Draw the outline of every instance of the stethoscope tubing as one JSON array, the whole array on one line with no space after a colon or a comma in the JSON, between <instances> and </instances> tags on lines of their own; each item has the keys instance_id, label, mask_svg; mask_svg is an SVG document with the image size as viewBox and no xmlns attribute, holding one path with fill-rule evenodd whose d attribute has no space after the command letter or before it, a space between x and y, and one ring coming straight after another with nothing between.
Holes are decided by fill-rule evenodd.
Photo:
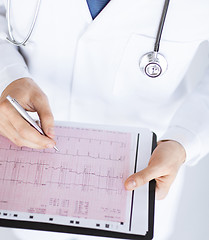
<instances>
[{"instance_id":1,"label":"stethoscope tubing","mask_svg":"<svg viewBox=\"0 0 209 240\"><path fill-rule=\"evenodd\" d=\"M165 1L164 5L163 10L160 21L157 34L156 39L154 46L154 52L158 52L159 51L160 43L161 38L163 30L166 17L170 1L171 0L165 0Z\"/></svg>"},{"instance_id":2,"label":"stethoscope tubing","mask_svg":"<svg viewBox=\"0 0 209 240\"><path fill-rule=\"evenodd\" d=\"M7 20L8 30L9 36L5 39L14 45L17 46L25 46L26 43L29 39L30 38L36 23L40 8L41 2L41 0L38 0L37 3L36 10L29 30L28 33L23 41L21 42L16 41L14 37L12 32L11 19L11 0L7 0L7 12L6 16Z\"/></svg>"},{"instance_id":3,"label":"stethoscope tubing","mask_svg":"<svg viewBox=\"0 0 209 240\"><path fill-rule=\"evenodd\" d=\"M160 45L162 33L164 28L165 21L170 1L171 0L165 0L157 33L156 38L154 45L154 51L146 53L141 57L139 65L142 72L149 76L150 77L154 78L159 76L165 72L167 68L167 62L164 56L161 54L159 52ZM7 14L6 14L8 29L8 35L5 39L15 46L25 46L27 41L29 40L34 29L36 23L40 8L41 2L41 0L37 0L37 3L35 13L29 30L28 33L23 41L21 42L16 41L13 34L13 31L11 23L11 0L7 0Z\"/></svg>"},{"instance_id":4,"label":"stethoscope tubing","mask_svg":"<svg viewBox=\"0 0 209 240\"><path fill-rule=\"evenodd\" d=\"M151 78L155 78L160 76L160 75L164 74L168 67L168 64L166 58L161 54L159 52L160 45L162 33L164 28L164 25L167 14L170 1L171 0L165 0L162 13L161 16L157 32L156 39L154 45L154 51L148 52L143 55L140 59L139 64L139 66L142 72L143 73L149 77Z\"/></svg>"}]
</instances>

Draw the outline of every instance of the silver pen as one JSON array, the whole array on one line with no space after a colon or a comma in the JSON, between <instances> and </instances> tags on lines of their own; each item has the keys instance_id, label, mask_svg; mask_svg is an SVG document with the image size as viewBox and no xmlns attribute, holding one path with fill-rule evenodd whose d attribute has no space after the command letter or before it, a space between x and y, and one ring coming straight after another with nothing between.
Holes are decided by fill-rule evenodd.
<instances>
[{"instance_id":1,"label":"silver pen","mask_svg":"<svg viewBox=\"0 0 209 240\"><path fill-rule=\"evenodd\" d=\"M45 136L47 135L43 132L43 131L38 125L30 116L27 112L15 99L8 95L6 98L22 117L32 126L41 134ZM55 145L54 148L56 151L60 151L59 150Z\"/></svg>"}]
</instances>

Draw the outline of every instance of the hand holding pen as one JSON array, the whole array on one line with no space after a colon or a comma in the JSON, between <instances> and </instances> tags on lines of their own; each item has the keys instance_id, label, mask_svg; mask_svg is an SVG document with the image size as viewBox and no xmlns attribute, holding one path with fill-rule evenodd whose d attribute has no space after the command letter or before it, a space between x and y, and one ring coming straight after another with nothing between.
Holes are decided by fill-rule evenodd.
<instances>
[{"instance_id":1,"label":"hand holding pen","mask_svg":"<svg viewBox=\"0 0 209 240\"><path fill-rule=\"evenodd\" d=\"M25 110L16 100L17 99L15 99L8 95L6 98L22 117L33 127L41 134L45 136L46 136L46 135L40 127L31 117ZM57 151L59 151L56 146L52 147Z\"/></svg>"},{"instance_id":2,"label":"hand holding pen","mask_svg":"<svg viewBox=\"0 0 209 240\"><path fill-rule=\"evenodd\" d=\"M24 146L37 149L52 148L55 146L53 126L54 126L54 120L50 108L47 97L46 96L32 79L27 78L23 78L13 82L5 89L0 98L0 134L6 137L18 146ZM18 100L22 107L28 111L37 112L39 116L41 124L42 129L45 135L40 134L34 127L25 120L11 104L6 98L9 95Z\"/></svg>"}]
</instances>

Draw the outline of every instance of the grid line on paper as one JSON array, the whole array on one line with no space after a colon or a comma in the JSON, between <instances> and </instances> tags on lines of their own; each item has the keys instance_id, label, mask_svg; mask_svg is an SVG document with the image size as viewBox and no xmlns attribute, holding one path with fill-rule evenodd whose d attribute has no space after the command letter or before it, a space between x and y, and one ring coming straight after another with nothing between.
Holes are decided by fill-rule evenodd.
<instances>
[{"instance_id":1,"label":"grid line on paper","mask_svg":"<svg viewBox=\"0 0 209 240\"><path fill-rule=\"evenodd\" d=\"M42 150L29 149L24 147L20 148L11 143L10 141L0 135L0 209L6 210L45 214L114 221L119 222L124 222L125 220L127 193L124 188L124 182L129 173L129 167L131 143L131 133L126 133L86 129L63 127L56 127L57 139L57 145L61 152L57 153L52 149Z\"/></svg>"}]
</instances>

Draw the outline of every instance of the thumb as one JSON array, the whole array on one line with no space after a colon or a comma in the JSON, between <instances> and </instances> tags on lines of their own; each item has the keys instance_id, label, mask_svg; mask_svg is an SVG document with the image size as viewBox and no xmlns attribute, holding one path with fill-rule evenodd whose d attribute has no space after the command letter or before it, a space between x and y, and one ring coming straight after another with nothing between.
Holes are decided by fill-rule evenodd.
<instances>
[{"instance_id":1,"label":"thumb","mask_svg":"<svg viewBox=\"0 0 209 240\"><path fill-rule=\"evenodd\" d=\"M41 124L41 126L44 132L48 137L53 138L54 138L54 120L47 97L45 95L40 98L35 100L33 103L34 107L36 110L39 116Z\"/></svg>"},{"instance_id":2,"label":"thumb","mask_svg":"<svg viewBox=\"0 0 209 240\"><path fill-rule=\"evenodd\" d=\"M141 186L158 177L159 175L158 169L150 166L147 167L139 172L136 173L130 176L125 182L125 188L128 190L132 190L136 189L136 188Z\"/></svg>"}]
</instances>

